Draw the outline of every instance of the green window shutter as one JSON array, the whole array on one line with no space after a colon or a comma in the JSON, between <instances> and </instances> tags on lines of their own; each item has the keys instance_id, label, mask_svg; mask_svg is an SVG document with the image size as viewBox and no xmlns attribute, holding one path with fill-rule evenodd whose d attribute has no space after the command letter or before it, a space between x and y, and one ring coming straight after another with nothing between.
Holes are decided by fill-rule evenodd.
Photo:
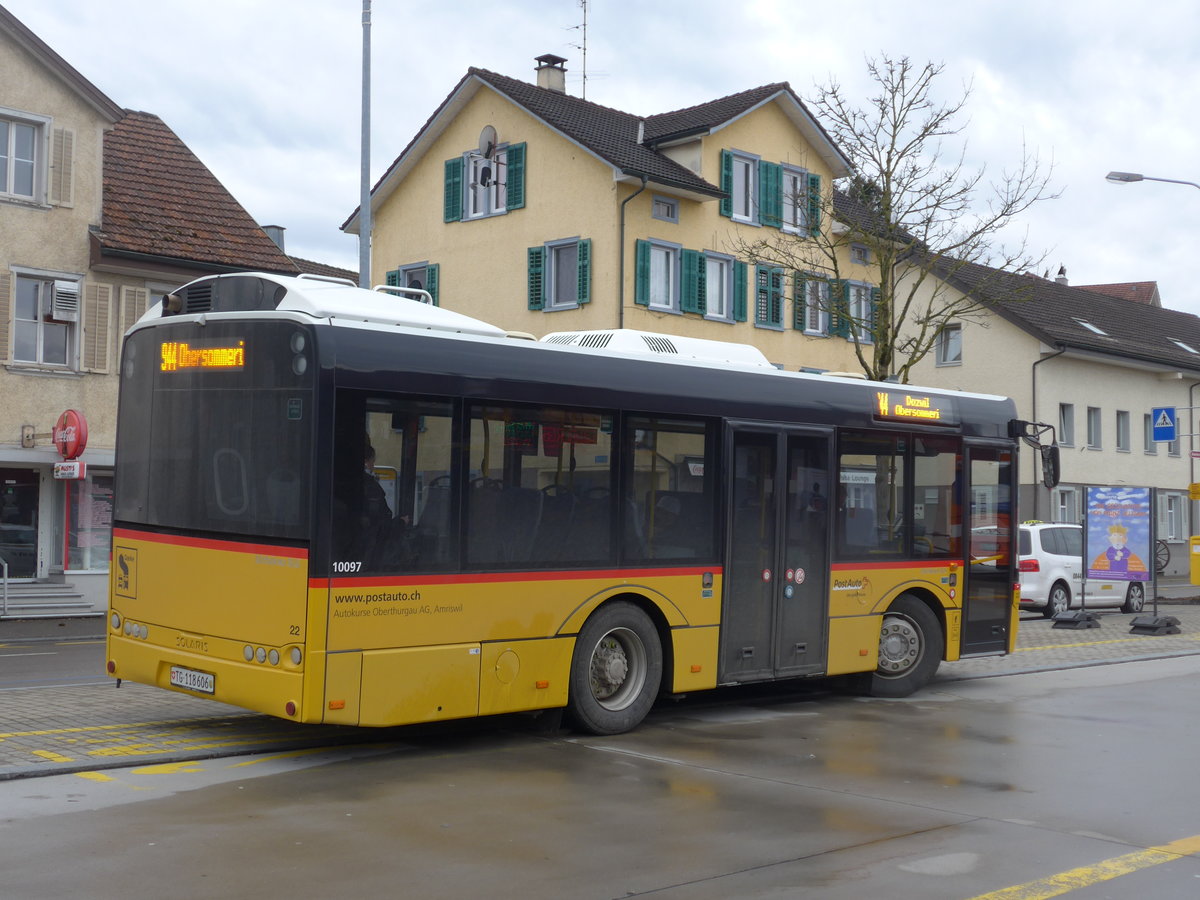
<instances>
[{"instance_id":1,"label":"green window shutter","mask_svg":"<svg viewBox=\"0 0 1200 900\"><path fill-rule=\"evenodd\" d=\"M821 177L811 173L808 177L808 225L810 234L814 237L820 235L821 223Z\"/></svg>"},{"instance_id":2,"label":"green window shutter","mask_svg":"<svg viewBox=\"0 0 1200 900\"><path fill-rule=\"evenodd\" d=\"M874 342L875 336L874 330L877 318L877 309L880 301L881 293L880 288L870 288L869 299L869 303L865 318L863 329L864 336Z\"/></svg>"},{"instance_id":3,"label":"green window shutter","mask_svg":"<svg viewBox=\"0 0 1200 900\"><path fill-rule=\"evenodd\" d=\"M722 149L720 163L720 187L724 194L719 203L719 215L732 218L733 162L731 151Z\"/></svg>"},{"instance_id":4,"label":"green window shutter","mask_svg":"<svg viewBox=\"0 0 1200 900\"><path fill-rule=\"evenodd\" d=\"M806 300L807 280L803 272L795 271L793 275L793 294L794 304L793 329L800 331L804 331L806 322Z\"/></svg>"},{"instance_id":5,"label":"green window shutter","mask_svg":"<svg viewBox=\"0 0 1200 900\"><path fill-rule=\"evenodd\" d=\"M681 255L681 312L705 315L706 311L705 257L702 252L684 249Z\"/></svg>"},{"instance_id":6,"label":"green window shutter","mask_svg":"<svg viewBox=\"0 0 1200 900\"><path fill-rule=\"evenodd\" d=\"M782 165L760 159L759 164L759 198L760 220L762 225L778 228L782 226L783 197L782 192Z\"/></svg>"},{"instance_id":7,"label":"green window shutter","mask_svg":"<svg viewBox=\"0 0 1200 900\"><path fill-rule=\"evenodd\" d=\"M461 157L445 160L444 197L444 222L456 222L462 220L463 188L463 176L464 162Z\"/></svg>"},{"instance_id":8,"label":"green window shutter","mask_svg":"<svg viewBox=\"0 0 1200 900\"><path fill-rule=\"evenodd\" d=\"M577 300L580 305L590 302L590 296L591 268L590 263L591 239L582 239L578 242L577 259Z\"/></svg>"},{"instance_id":9,"label":"green window shutter","mask_svg":"<svg viewBox=\"0 0 1200 900\"><path fill-rule=\"evenodd\" d=\"M758 265L755 268L755 307L756 323L765 325L782 326L782 270L773 267Z\"/></svg>"},{"instance_id":10,"label":"green window shutter","mask_svg":"<svg viewBox=\"0 0 1200 900\"><path fill-rule=\"evenodd\" d=\"M635 273L634 302L639 305L648 306L650 294L650 242L643 240L637 240L635 244Z\"/></svg>"},{"instance_id":11,"label":"green window shutter","mask_svg":"<svg viewBox=\"0 0 1200 900\"><path fill-rule=\"evenodd\" d=\"M735 321L740 322L747 321L748 266L745 262L735 261L733 265L733 316Z\"/></svg>"},{"instance_id":12,"label":"green window shutter","mask_svg":"<svg viewBox=\"0 0 1200 900\"><path fill-rule=\"evenodd\" d=\"M439 286L440 264L430 264L426 268L425 288L431 296L432 301L434 306L439 306Z\"/></svg>"},{"instance_id":13,"label":"green window shutter","mask_svg":"<svg viewBox=\"0 0 1200 900\"><path fill-rule=\"evenodd\" d=\"M400 286L400 274L399 270L392 270L385 273L385 284L390 287L396 287Z\"/></svg>"},{"instance_id":14,"label":"green window shutter","mask_svg":"<svg viewBox=\"0 0 1200 900\"><path fill-rule=\"evenodd\" d=\"M836 280L830 282L830 299L829 332L831 336L850 337L852 323L850 318L849 301L849 283L844 280Z\"/></svg>"},{"instance_id":15,"label":"green window shutter","mask_svg":"<svg viewBox=\"0 0 1200 900\"><path fill-rule=\"evenodd\" d=\"M508 147L506 153L507 170L506 183L506 209L511 210L524 208L526 200L525 187L525 177L526 143L519 143Z\"/></svg>"},{"instance_id":16,"label":"green window shutter","mask_svg":"<svg viewBox=\"0 0 1200 900\"><path fill-rule=\"evenodd\" d=\"M528 248L528 309L532 311L542 310L544 306L544 270L545 250L542 246Z\"/></svg>"}]
</instances>

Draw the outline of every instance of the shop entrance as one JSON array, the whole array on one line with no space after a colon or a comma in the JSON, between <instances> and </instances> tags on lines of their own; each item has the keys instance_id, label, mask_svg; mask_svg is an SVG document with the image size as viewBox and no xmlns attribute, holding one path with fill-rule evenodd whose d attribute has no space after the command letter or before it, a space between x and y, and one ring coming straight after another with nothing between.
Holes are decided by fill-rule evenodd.
<instances>
[{"instance_id":1,"label":"shop entrance","mask_svg":"<svg viewBox=\"0 0 1200 900\"><path fill-rule=\"evenodd\" d=\"M0 557L7 562L9 579L35 578L37 573L37 549L39 490L39 473L33 470L0 468Z\"/></svg>"}]
</instances>

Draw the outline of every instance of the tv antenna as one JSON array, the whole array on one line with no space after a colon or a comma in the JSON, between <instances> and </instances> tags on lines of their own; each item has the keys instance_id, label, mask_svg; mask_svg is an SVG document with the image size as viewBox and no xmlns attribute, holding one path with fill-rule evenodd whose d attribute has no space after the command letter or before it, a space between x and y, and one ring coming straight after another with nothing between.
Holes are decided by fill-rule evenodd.
<instances>
[{"instance_id":1,"label":"tv antenna","mask_svg":"<svg viewBox=\"0 0 1200 900\"><path fill-rule=\"evenodd\" d=\"M582 86L581 97L586 100L586 93L588 76L587 75L587 22L588 0L577 0L578 4L581 8L583 13L583 20L581 25L572 26L571 30L581 30L582 44L574 44L568 45L581 50L582 58Z\"/></svg>"}]
</instances>

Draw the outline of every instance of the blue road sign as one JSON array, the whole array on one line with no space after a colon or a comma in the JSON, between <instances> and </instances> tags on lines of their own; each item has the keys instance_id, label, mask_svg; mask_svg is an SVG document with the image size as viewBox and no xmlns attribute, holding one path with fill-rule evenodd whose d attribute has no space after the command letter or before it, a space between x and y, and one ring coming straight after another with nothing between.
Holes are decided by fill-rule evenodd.
<instances>
[{"instance_id":1,"label":"blue road sign","mask_svg":"<svg viewBox=\"0 0 1200 900\"><path fill-rule=\"evenodd\" d=\"M1172 442L1177 440L1177 415L1175 407L1159 407L1152 409L1151 417L1152 421L1153 441L1158 442Z\"/></svg>"}]
</instances>

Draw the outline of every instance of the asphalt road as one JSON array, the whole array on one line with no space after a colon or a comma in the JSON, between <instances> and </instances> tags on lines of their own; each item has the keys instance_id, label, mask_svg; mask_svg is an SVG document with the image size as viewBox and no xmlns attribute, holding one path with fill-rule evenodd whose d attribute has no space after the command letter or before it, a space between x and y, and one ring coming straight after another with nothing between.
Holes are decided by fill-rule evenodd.
<instances>
[{"instance_id":1,"label":"asphalt road","mask_svg":"<svg viewBox=\"0 0 1200 900\"><path fill-rule=\"evenodd\" d=\"M1191 776L1200 730L1200 655L1061 670L1053 680L1036 673L939 683L904 701L816 694L661 707L634 733L604 738L535 732L487 720L399 733L385 743L132 767L0 782L0 898L180 898L368 896L443 898L727 900L789 898L923 900L1029 900L1042 897L1195 899L1200 883L1200 813Z\"/></svg>"},{"instance_id":2,"label":"asphalt road","mask_svg":"<svg viewBox=\"0 0 1200 900\"><path fill-rule=\"evenodd\" d=\"M108 680L104 672L104 639L78 639L62 641L29 641L0 643L0 691L34 687L73 686L102 683Z\"/></svg>"}]
</instances>

